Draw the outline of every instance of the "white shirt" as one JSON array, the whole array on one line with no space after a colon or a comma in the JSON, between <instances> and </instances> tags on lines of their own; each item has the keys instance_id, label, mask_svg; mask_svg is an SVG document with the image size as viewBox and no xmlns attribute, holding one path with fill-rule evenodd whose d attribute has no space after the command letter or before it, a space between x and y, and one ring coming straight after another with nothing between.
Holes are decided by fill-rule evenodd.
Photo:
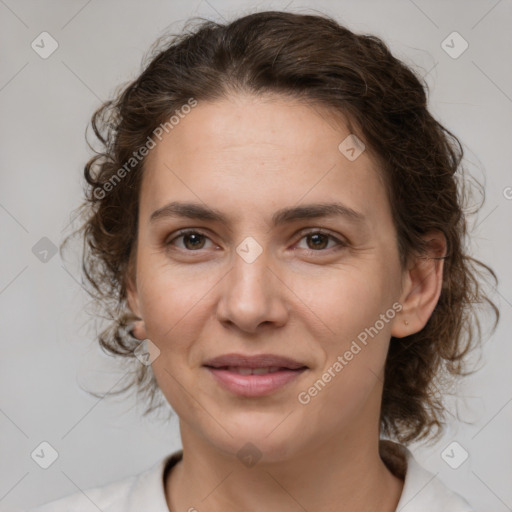
<instances>
[{"instance_id":1,"label":"white shirt","mask_svg":"<svg viewBox=\"0 0 512 512\"><path fill-rule=\"evenodd\" d=\"M166 502L164 483L164 471L167 465L173 466L182 458L182 451L180 450L165 457L146 470L136 475L101 486L87 489L83 492L78 492L29 510L28 512L99 512L166 512L170 512ZM381 456L392 471L405 476L403 490L395 512L474 512L465 499L449 489L431 473L420 466L406 447L388 441L381 441Z\"/></svg>"}]
</instances>

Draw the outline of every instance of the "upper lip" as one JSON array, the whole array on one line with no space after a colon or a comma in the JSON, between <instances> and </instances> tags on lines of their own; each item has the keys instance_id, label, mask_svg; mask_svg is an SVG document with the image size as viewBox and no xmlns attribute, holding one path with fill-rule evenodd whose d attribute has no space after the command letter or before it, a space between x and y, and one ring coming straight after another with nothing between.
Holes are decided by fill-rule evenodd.
<instances>
[{"instance_id":1,"label":"upper lip","mask_svg":"<svg viewBox=\"0 0 512 512\"><path fill-rule=\"evenodd\" d=\"M228 367L255 368L277 367L281 368L294 369L306 368L307 366L290 358L282 356L270 354L246 355L233 353L218 356L205 362L204 365L217 368Z\"/></svg>"}]
</instances>

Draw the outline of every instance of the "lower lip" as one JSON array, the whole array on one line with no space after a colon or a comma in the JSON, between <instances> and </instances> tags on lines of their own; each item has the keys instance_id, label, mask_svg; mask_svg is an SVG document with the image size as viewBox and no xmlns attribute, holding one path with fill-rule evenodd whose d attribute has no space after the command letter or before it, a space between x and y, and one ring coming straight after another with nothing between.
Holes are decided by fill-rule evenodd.
<instances>
[{"instance_id":1,"label":"lower lip","mask_svg":"<svg viewBox=\"0 0 512 512\"><path fill-rule=\"evenodd\" d=\"M208 367L206 368L220 384L226 389L236 395L247 397L257 397L269 395L300 376L306 369L292 370L282 370L272 373L257 375L244 375L224 369L219 369Z\"/></svg>"}]
</instances>

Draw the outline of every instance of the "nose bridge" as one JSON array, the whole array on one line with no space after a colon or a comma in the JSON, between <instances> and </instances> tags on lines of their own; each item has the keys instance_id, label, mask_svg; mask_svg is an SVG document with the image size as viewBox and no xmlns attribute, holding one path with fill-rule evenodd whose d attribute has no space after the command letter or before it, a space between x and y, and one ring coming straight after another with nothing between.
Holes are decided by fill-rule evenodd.
<instances>
[{"instance_id":1,"label":"nose bridge","mask_svg":"<svg viewBox=\"0 0 512 512\"><path fill-rule=\"evenodd\" d=\"M257 245L253 238L242 242L236 249L236 254L233 259L232 284L236 287L236 291L243 296L249 294L266 294L265 288L268 284L268 273L269 255L268 250L265 252L260 244Z\"/></svg>"},{"instance_id":2,"label":"nose bridge","mask_svg":"<svg viewBox=\"0 0 512 512\"><path fill-rule=\"evenodd\" d=\"M230 299L234 300L241 312L244 311L248 314L263 314L265 305L269 300L270 272L268 268L268 251L264 251L261 246L256 247L255 242L251 240L243 242L238 246L234 257L232 274L229 289L229 295Z\"/></svg>"},{"instance_id":3,"label":"nose bridge","mask_svg":"<svg viewBox=\"0 0 512 512\"><path fill-rule=\"evenodd\" d=\"M225 282L218 308L219 321L228 321L247 331L254 331L260 324L270 322L280 324L285 321L286 309L283 302L282 290L280 290L279 282L270 267L270 253L252 237L248 237L239 244L233 257L233 264Z\"/></svg>"}]
</instances>

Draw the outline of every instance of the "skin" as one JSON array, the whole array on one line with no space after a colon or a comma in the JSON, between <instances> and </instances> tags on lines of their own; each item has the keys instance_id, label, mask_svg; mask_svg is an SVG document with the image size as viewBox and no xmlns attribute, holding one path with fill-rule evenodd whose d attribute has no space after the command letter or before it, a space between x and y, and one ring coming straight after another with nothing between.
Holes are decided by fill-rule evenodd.
<instances>
[{"instance_id":1,"label":"skin","mask_svg":"<svg viewBox=\"0 0 512 512\"><path fill-rule=\"evenodd\" d=\"M128 291L130 309L141 318L133 332L140 339L149 338L161 352L151 365L158 383L179 419L184 455L165 483L166 501L172 511L187 511L191 507L213 511L332 511L336 510L392 512L396 509L404 483L390 472L379 456L379 422L384 366L391 336L399 338L423 329L441 293L442 261L415 259L403 270L400 264L390 206L375 160L367 150L351 162L337 148L350 132L343 122L335 122L319 107L315 108L281 96L234 95L214 102L201 102L148 154L141 188L135 274ZM309 367L302 375L268 397L240 398L223 389L202 365L209 358L232 352L251 354L270 353L291 357ZM397 301L403 308L306 406L298 402L298 393L308 390L364 330L377 321ZM297 220L273 228L270 218L280 208L337 201L365 215L364 225L339 216ZM228 223L165 216L151 223L151 214L171 201L195 202L218 210L227 216ZM251 264L242 259L235 249L250 235L264 250ZM245 467L235 454L249 441L263 454L255 466ZM177 230L192 227L205 236L177 238ZM445 240L439 233L427 235L441 251ZM320 228L335 238L306 236Z\"/></svg>"}]
</instances>

